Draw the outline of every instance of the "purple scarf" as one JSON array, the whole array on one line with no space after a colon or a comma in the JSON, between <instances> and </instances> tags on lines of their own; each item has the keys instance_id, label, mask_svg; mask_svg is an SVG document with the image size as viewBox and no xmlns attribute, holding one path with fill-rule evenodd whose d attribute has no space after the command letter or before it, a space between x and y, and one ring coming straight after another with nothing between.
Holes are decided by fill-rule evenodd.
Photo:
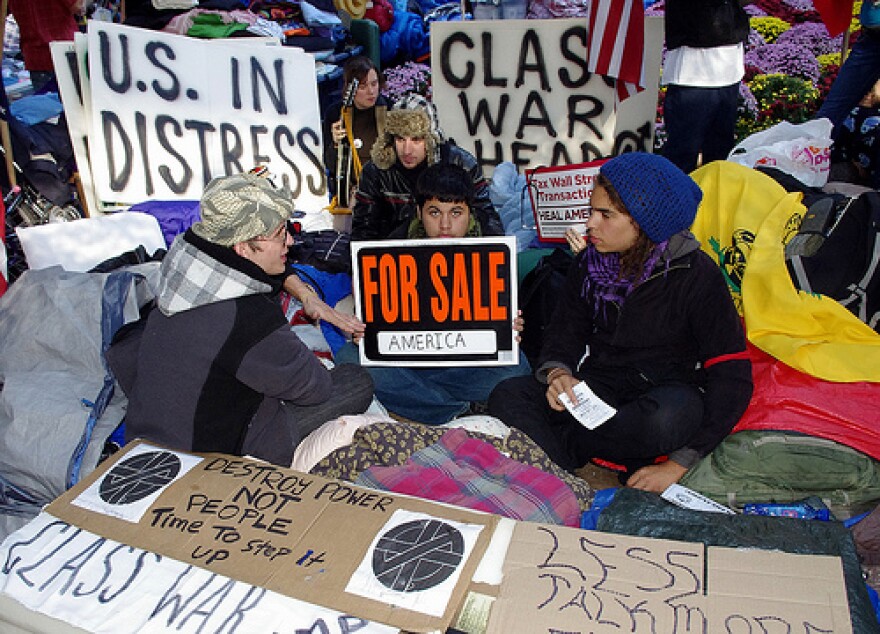
<instances>
[{"instance_id":1,"label":"purple scarf","mask_svg":"<svg viewBox=\"0 0 880 634\"><path fill-rule=\"evenodd\" d=\"M581 297L588 300L591 292L594 297L594 317L598 315L601 308L603 315L607 314L607 307L609 303L623 304L624 300L637 286L646 281L656 266L668 244L668 240L655 245L646 260L640 273L631 277L623 277L621 273L620 253L599 253L592 244L584 250L582 257L586 264L586 272L581 292Z\"/></svg>"}]
</instances>

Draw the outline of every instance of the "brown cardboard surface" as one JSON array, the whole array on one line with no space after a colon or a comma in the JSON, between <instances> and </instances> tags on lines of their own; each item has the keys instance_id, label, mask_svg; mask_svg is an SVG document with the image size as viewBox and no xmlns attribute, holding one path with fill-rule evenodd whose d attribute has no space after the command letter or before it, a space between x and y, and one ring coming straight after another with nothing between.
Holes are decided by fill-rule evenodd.
<instances>
[{"instance_id":1,"label":"brown cardboard surface","mask_svg":"<svg viewBox=\"0 0 880 634\"><path fill-rule=\"evenodd\" d=\"M488 632L544 631L549 632L643 632L653 634L663 632L824 632L847 633L852 632L841 564L839 558L713 547L705 550L702 544L617 535L552 526L518 523L504 565L504 579L490 616Z\"/></svg>"},{"instance_id":2,"label":"brown cardboard surface","mask_svg":"<svg viewBox=\"0 0 880 634\"><path fill-rule=\"evenodd\" d=\"M736 626L743 628L748 624L760 631L759 624L773 623L777 627L789 622L797 631L814 632L851 632L851 619L845 588L842 564L838 557L818 555L799 555L770 551L709 547L708 552L708 581L710 622L722 630L711 627L709 631L736 631Z\"/></svg>"},{"instance_id":3,"label":"brown cardboard surface","mask_svg":"<svg viewBox=\"0 0 880 634\"><path fill-rule=\"evenodd\" d=\"M497 517L410 498L391 495L242 458L214 454L192 457L137 442L111 458L89 477L53 502L46 510L55 517L114 540L157 553L305 601L415 632L446 629L462 600L473 572L489 541ZM482 527L470 550L458 551L461 556L452 563L459 575L442 616L435 616L346 592L346 587L361 562L375 556L373 543L397 510L427 515L450 527L452 522ZM149 504L143 516L135 522L77 505L91 495L107 501L112 513L138 503ZM417 557L422 544L413 542L411 551L401 552L400 569L425 578ZM194 464L189 471L177 471L167 462L136 462L145 456L159 456L173 464L175 456L187 458ZM443 545L436 540L424 546L443 553Z\"/></svg>"}]
</instances>

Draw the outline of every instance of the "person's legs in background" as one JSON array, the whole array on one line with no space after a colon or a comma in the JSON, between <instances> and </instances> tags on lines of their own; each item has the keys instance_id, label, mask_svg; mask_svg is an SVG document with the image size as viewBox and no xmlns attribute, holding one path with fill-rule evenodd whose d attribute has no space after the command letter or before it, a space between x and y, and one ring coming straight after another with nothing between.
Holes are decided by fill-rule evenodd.
<instances>
[{"instance_id":1,"label":"person's legs in background","mask_svg":"<svg viewBox=\"0 0 880 634\"><path fill-rule=\"evenodd\" d=\"M328 421L347 415L360 414L367 410L372 402L374 390L370 374L364 369L355 365L339 365L330 370L333 388L331 397L322 404L303 406L288 403L298 431L304 437Z\"/></svg>"},{"instance_id":2,"label":"person's legs in background","mask_svg":"<svg viewBox=\"0 0 880 634\"><path fill-rule=\"evenodd\" d=\"M531 369L525 356L521 351L519 364L512 366L491 366L428 368L423 370L425 380L429 380L454 398L457 402L467 404L473 403L484 404L488 401L490 393L498 384L507 379L531 374Z\"/></svg>"},{"instance_id":3,"label":"person's legs in background","mask_svg":"<svg viewBox=\"0 0 880 634\"><path fill-rule=\"evenodd\" d=\"M686 173L693 171L697 166L699 155L706 138L710 134L714 116L714 100L709 89L671 84L668 85L663 107L666 138L662 154Z\"/></svg>"},{"instance_id":4,"label":"person's legs in background","mask_svg":"<svg viewBox=\"0 0 880 634\"><path fill-rule=\"evenodd\" d=\"M593 458L600 458L624 465L629 474L642 466L653 463L657 457L667 454L686 445L701 425L703 413L703 403L700 393L696 388L686 385L666 385L652 388L633 400L617 405L617 414L594 430L589 430L583 427L572 428L568 441L574 449L576 461L584 463Z\"/></svg>"},{"instance_id":5,"label":"person's legs in background","mask_svg":"<svg viewBox=\"0 0 880 634\"><path fill-rule=\"evenodd\" d=\"M880 81L880 34L863 28L858 39L850 51L833 84L829 93L817 113L816 118L829 118L836 129L847 115L871 89L875 82Z\"/></svg>"},{"instance_id":6,"label":"person's legs in background","mask_svg":"<svg viewBox=\"0 0 880 634\"><path fill-rule=\"evenodd\" d=\"M547 386L539 382L533 375L512 378L499 383L490 395L488 403L488 412L509 426L518 429L527 435L545 451L550 459L562 468L571 471L583 466L572 454L565 441L568 428L574 425L580 426L567 412L557 412L551 409L546 399Z\"/></svg>"},{"instance_id":7,"label":"person's legs in background","mask_svg":"<svg viewBox=\"0 0 880 634\"><path fill-rule=\"evenodd\" d=\"M714 116L705 134L702 149L702 165L718 160L726 160L735 145L735 134L740 83L728 86L709 89L713 93L711 98L714 103Z\"/></svg>"},{"instance_id":8,"label":"person's legs in background","mask_svg":"<svg viewBox=\"0 0 880 634\"><path fill-rule=\"evenodd\" d=\"M431 378L432 368L379 367L372 366L365 368L373 379L375 396L388 411L414 421L431 425L440 425L467 411L470 402L459 400ZM335 360L340 368L345 364L359 364L359 355L357 347L347 342L336 354Z\"/></svg>"}]
</instances>

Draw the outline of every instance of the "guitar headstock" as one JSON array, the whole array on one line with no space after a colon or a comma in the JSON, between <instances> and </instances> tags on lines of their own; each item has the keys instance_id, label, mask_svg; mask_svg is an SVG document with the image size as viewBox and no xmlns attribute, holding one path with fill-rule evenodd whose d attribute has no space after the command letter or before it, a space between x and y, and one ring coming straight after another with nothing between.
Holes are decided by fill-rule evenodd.
<instances>
[{"instance_id":1,"label":"guitar headstock","mask_svg":"<svg viewBox=\"0 0 880 634\"><path fill-rule=\"evenodd\" d=\"M357 78L353 78L346 87L342 97L342 108L350 108L353 103L355 94L359 86L359 81Z\"/></svg>"}]
</instances>

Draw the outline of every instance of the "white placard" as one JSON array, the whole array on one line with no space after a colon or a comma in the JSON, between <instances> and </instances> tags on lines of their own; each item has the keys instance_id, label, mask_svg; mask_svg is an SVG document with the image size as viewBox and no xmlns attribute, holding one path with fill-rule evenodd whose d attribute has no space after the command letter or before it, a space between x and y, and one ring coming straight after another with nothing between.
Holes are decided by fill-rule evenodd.
<instances>
[{"instance_id":1,"label":"white placard","mask_svg":"<svg viewBox=\"0 0 880 634\"><path fill-rule=\"evenodd\" d=\"M102 22L91 22L88 34L88 65L92 104L88 137L92 174L99 200L133 204L149 199L197 199L211 177L244 172L256 165L264 165L290 187L299 208L313 214L327 205L326 182L321 156L322 142L314 58L298 48L220 40L211 41ZM327 212L326 227L333 225Z\"/></svg>"},{"instance_id":2,"label":"white placard","mask_svg":"<svg viewBox=\"0 0 880 634\"><path fill-rule=\"evenodd\" d=\"M422 513L397 509L376 537L346 587L347 592L437 617L444 615L456 584L484 526L433 517Z\"/></svg>"},{"instance_id":3,"label":"white placard","mask_svg":"<svg viewBox=\"0 0 880 634\"><path fill-rule=\"evenodd\" d=\"M29 608L95 633L110 634L172 632L176 634L194 634L208 632L320 632L328 634L393 634L399 629L377 624L245 583L195 566L122 544L74 526L43 513L27 525L9 536L0 546L0 592Z\"/></svg>"},{"instance_id":4,"label":"white placard","mask_svg":"<svg viewBox=\"0 0 880 634\"><path fill-rule=\"evenodd\" d=\"M693 510L723 513L724 514L735 514L734 510L677 483L672 483L661 495L662 498L677 506Z\"/></svg>"},{"instance_id":5,"label":"white placard","mask_svg":"<svg viewBox=\"0 0 880 634\"><path fill-rule=\"evenodd\" d=\"M593 430L616 414L616 409L607 404L594 393L585 382L581 381L571 388L577 401L573 403L566 392L560 393L559 399L576 420L588 429Z\"/></svg>"},{"instance_id":6,"label":"white placard","mask_svg":"<svg viewBox=\"0 0 880 634\"><path fill-rule=\"evenodd\" d=\"M630 151L652 151L664 27L661 18L645 18L645 66L646 90L626 100L615 110L616 91L614 82L586 71L587 18L532 20L491 20L434 22L431 27L432 93L444 132L476 157L488 175L493 167L504 160L514 163L518 169L588 162Z\"/></svg>"}]
</instances>

